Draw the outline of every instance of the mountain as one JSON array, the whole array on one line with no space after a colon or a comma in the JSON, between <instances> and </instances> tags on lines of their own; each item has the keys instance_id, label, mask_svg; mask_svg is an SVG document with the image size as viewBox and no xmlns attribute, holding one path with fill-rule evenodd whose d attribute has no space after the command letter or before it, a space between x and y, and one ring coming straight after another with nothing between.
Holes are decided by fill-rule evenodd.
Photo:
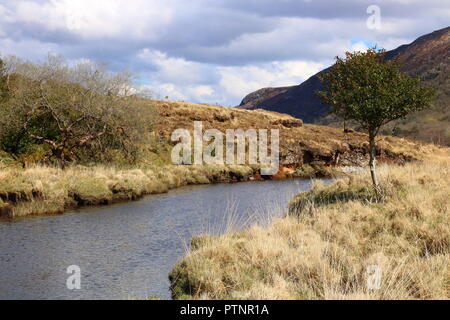
<instances>
[{"instance_id":1,"label":"mountain","mask_svg":"<svg viewBox=\"0 0 450 320\"><path fill-rule=\"evenodd\" d=\"M448 145L450 145L450 110L449 106L450 92L450 26L423 36L408 45L403 45L396 49L386 53L386 58L391 59L395 57L400 58L402 71L413 76L420 76L425 84L436 87L438 91L437 99L432 108L389 125L385 130L384 134L389 134ZM320 99L315 92L324 88L317 76L326 72L329 68L313 76L301 84L296 86L279 88L265 88L252 93L246 96L239 107L246 109L264 109L288 114L301 119L308 123L317 123L340 127L340 121L333 116L328 115L329 106L322 103Z\"/></svg>"}]
</instances>

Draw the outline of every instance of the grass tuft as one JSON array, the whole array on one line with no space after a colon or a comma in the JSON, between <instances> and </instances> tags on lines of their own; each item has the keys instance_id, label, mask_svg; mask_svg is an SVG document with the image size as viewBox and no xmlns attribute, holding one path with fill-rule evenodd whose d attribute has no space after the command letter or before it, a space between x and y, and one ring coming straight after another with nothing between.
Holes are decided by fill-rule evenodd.
<instances>
[{"instance_id":1,"label":"grass tuft","mask_svg":"<svg viewBox=\"0 0 450 320\"><path fill-rule=\"evenodd\" d=\"M135 200L145 195L165 193L171 189L187 185L245 181L249 181L255 172L252 168L244 166L226 166L216 165L194 166L179 166L169 165L162 167L155 166L143 169L120 169L112 167L97 166L93 167L75 166L63 170L54 168L37 166L26 169L12 168L6 168L0 171L0 216L18 217L47 214L59 214L71 208L90 205L104 205L120 201Z\"/></svg>"},{"instance_id":2,"label":"grass tuft","mask_svg":"<svg viewBox=\"0 0 450 320\"><path fill-rule=\"evenodd\" d=\"M370 178L367 172L355 173L351 179L338 181L331 185L316 184L311 191L295 196L290 205L290 214L274 221L269 227L254 226L239 232L232 232L216 237L201 236L194 239L191 248L186 255L174 268L170 276L173 297L177 299L450 299L450 187L445 177L449 177L450 163L448 155L441 159L436 156L434 160L421 163L411 163L404 166L384 165L380 167L379 174L384 196L382 201L375 199L373 192L368 185ZM381 288L377 290L367 287L368 267L376 265L382 272Z\"/></svg>"}]
</instances>

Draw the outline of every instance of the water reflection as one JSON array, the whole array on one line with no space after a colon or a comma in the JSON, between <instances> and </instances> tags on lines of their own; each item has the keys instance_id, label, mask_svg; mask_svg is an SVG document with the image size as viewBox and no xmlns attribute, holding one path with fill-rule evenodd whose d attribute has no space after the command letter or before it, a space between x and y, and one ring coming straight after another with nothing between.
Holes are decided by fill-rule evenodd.
<instances>
[{"instance_id":1,"label":"water reflection","mask_svg":"<svg viewBox=\"0 0 450 320\"><path fill-rule=\"evenodd\" d=\"M149 196L140 201L120 204L108 207L83 209L78 212L58 216L33 218L14 222L0 221L0 299L123 299L156 296L170 298L168 275L176 261L185 253L186 245L193 235L206 232L219 233L229 228L241 228L253 222L267 223L272 215L282 214L288 202L296 192L308 190L311 181L287 180L187 187L172 191L167 194ZM81 290L70 291L66 287L66 268L71 265L80 265L82 273Z\"/></svg>"}]
</instances>

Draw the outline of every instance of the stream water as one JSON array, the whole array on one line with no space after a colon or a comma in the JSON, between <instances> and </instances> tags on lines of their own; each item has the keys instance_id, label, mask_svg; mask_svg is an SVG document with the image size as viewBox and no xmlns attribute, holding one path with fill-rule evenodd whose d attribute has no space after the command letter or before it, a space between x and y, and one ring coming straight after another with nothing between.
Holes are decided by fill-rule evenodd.
<instances>
[{"instance_id":1,"label":"stream water","mask_svg":"<svg viewBox=\"0 0 450 320\"><path fill-rule=\"evenodd\" d=\"M168 275L174 265L185 253L188 244L193 235L204 233L218 234L230 229L240 229L251 223L268 223L271 217L283 214L292 195L310 188L311 180L285 180L281 181L253 182L233 184L194 186L173 190L166 194L148 196L139 201L123 203L105 207L87 208L57 216L38 217L15 221L0 221L0 299L129 299L155 296L170 298ZM71 264L81 268L81 290L69 290L66 285L67 269Z\"/></svg>"}]
</instances>

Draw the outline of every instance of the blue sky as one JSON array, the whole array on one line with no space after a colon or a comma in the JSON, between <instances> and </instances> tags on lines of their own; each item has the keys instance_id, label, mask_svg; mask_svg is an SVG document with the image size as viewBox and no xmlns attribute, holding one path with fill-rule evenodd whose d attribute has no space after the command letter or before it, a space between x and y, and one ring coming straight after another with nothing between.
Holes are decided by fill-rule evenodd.
<instances>
[{"instance_id":1,"label":"blue sky","mask_svg":"<svg viewBox=\"0 0 450 320\"><path fill-rule=\"evenodd\" d=\"M376 43L379 48L393 49L402 44L409 43L419 36L447 26L450 20L450 0L369 0L346 0L336 1L314 0L89 0L0 0L0 52L1 56L14 55L34 61L44 60L48 53L61 54L73 62L84 59L107 62L111 70L128 70L138 74L141 84L149 87L160 97L168 96L172 99L228 105L237 105L245 94L263 87L292 85L300 83L330 64L334 56L343 54L347 50L362 50ZM369 17L366 9L371 5L378 5L381 11L380 29L369 29L366 22Z\"/></svg>"}]
</instances>

